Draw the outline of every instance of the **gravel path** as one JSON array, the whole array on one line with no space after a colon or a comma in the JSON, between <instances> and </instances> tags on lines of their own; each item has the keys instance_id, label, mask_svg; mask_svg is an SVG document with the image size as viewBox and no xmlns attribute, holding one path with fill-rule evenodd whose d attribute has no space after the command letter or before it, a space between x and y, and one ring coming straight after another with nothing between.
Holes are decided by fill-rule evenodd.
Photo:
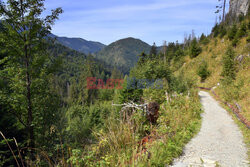
<instances>
[{"instance_id":1,"label":"gravel path","mask_svg":"<svg viewBox=\"0 0 250 167\"><path fill-rule=\"evenodd\" d=\"M218 165L222 167L248 167L249 165L247 159L247 149L243 141L243 137L239 129L232 119L230 115L221 107L219 105L207 92L201 91L199 93L204 110L204 112L202 115L202 124L200 132L187 144L184 150L184 154L180 158L175 160L173 166L176 167L212 167Z\"/></svg>"}]
</instances>

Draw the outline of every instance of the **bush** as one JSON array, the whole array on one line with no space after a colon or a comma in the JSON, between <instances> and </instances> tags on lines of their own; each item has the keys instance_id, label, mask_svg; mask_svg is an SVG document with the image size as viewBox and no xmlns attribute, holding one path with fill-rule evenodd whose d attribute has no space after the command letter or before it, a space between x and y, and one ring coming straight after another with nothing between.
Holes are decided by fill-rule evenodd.
<instances>
[{"instance_id":1,"label":"bush","mask_svg":"<svg viewBox=\"0 0 250 167\"><path fill-rule=\"evenodd\" d=\"M245 36L246 36L247 32L247 28L246 23L242 23L238 32L237 33L237 38L241 38Z\"/></svg>"},{"instance_id":2,"label":"bush","mask_svg":"<svg viewBox=\"0 0 250 167\"><path fill-rule=\"evenodd\" d=\"M248 37L247 37L246 41L250 43L250 33L248 33Z\"/></svg>"},{"instance_id":3,"label":"bush","mask_svg":"<svg viewBox=\"0 0 250 167\"><path fill-rule=\"evenodd\" d=\"M202 82L204 82L210 74L210 71L208 70L208 66L207 62L203 61L198 68L197 73L199 77L200 75L201 81Z\"/></svg>"},{"instance_id":4,"label":"bush","mask_svg":"<svg viewBox=\"0 0 250 167\"><path fill-rule=\"evenodd\" d=\"M232 42L232 46L235 47L236 47L239 41L236 37Z\"/></svg>"},{"instance_id":5,"label":"bush","mask_svg":"<svg viewBox=\"0 0 250 167\"><path fill-rule=\"evenodd\" d=\"M230 30L228 34L229 41L230 39L231 41L235 38L237 31L237 26L234 24L232 28Z\"/></svg>"},{"instance_id":6,"label":"bush","mask_svg":"<svg viewBox=\"0 0 250 167\"><path fill-rule=\"evenodd\" d=\"M242 22L244 19L245 18L243 13L242 13L237 17L239 18L239 22Z\"/></svg>"}]
</instances>

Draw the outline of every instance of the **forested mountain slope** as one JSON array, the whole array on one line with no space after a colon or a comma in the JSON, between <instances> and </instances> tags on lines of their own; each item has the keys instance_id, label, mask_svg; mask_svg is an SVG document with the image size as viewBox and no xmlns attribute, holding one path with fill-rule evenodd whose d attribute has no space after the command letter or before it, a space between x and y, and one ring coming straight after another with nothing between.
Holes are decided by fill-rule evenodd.
<instances>
[{"instance_id":1,"label":"forested mountain slope","mask_svg":"<svg viewBox=\"0 0 250 167\"><path fill-rule=\"evenodd\" d=\"M149 53L151 46L146 43L138 39L132 38L125 38L112 43L104 48L99 52L96 54L96 58L104 61L109 64L117 67L122 70L122 71L127 73L128 72L130 68L134 66L138 60L138 55L142 53L142 52Z\"/></svg>"}]
</instances>

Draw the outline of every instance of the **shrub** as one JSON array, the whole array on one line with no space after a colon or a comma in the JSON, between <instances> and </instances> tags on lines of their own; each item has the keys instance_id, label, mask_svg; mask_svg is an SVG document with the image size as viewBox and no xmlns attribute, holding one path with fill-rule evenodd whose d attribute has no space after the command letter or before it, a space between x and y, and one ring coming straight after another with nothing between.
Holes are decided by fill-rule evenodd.
<instances>
[{"instance_id":1,"label":"shrub","mask_svg":"<svg viewBox=\"0 0 250 167\"><path fill-rule=\"evenodd\" d=\"M236 37L232 42L232 46L235 47L236 47L239 41Z\"/></svg>"},{"instance_id":2,"label":"shrub","mask_svg":"<svg viewBox=\"0 0 250 167\"><path fill-rule=\"evenodd\" d=\"M242 22L244 19L245 18L243 13L242 13L238 16L239 22Z\"/></svg>"},{"instance_id":3,"label":"shrub","mask_svg":"<svg viewBox=\"0 0 250 167\"><path fill-rule=\"evenodd\" d=\"M247 28L246 23L242 23L238 32L237 33L237 38L243 38L241 37L246 36L247 32Z\"/></svg>"},{"instance_id":4,"label":"shrub","mask_svg":"<svg viewBox=\"0 0 250 167\"><path fill-rule=\"evenodd\" d=\"M210 71L208 70L208 66L207 62L203 61L198 68L197 73L199 77L200 75L201 81L202 82L204 82L210 74Z\"/></svg>"},{"instance_id":5,"label":"shrub","mask_svg":"<svg viewBox=\"0 0 250 167\"><path fill-rule=\"evenodd\" d=\"M215 38L214 46L217 46L218 42L217 38L216 40Z\"/></svg>"},{"instance_id":6,"label":"shrub","mask_svg":"<svg viewBox=\"0 0 250 167\"><path fill-rule=\"evenodd\" d=\"M249 31L248 36L246 40L248 42L250 42L250 33Z\"/></svg>"},{"instance_id":7,"label":"shrub","mask_svg":"<svg viewBox=\"0 0 250 167\"><path fill-rule=\"evenodd\" d=\"M230 30L228 34L229 41L230 39L231 41L235 38L237 31L237 26L234 24L232 28Z\"/></svg>"}]
</instances>

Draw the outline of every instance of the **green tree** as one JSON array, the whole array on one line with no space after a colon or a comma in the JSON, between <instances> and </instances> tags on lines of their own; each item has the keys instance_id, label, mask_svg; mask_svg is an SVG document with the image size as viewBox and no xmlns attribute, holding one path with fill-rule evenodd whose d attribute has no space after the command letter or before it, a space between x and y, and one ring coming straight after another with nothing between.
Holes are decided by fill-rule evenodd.
<instances>
[{"instance_id":1,"label":"green tree","mask_svg":"<svg viewBox=\"0 0 250 167\"><path fill-rule=\"evenodd\" d=\"M213 36L213 37L217 37L219 34L219 26L216 22L216 24L213 28L212 30Z\"/></svg>"},{"instance_id":2,"label":"green tree","mask_svg":"<svg viewBox=\"0 0 250 167\"><path fill-rule=\"evenodd\" d=\"M223 57L223 67L222 71L221 76L223 76L223 80L231 82L231 81L235 79L236 75L236 67L234 59L235 58L235 54L232 48L231 47L227 49L226 53Z\"/></svg>"},{"instance_id":3,"label":"green tree","mask_svg":"<svg viewBox=\"0 0 250 167\"><path fill-rule=\"evenodd\" d=\"M202 51L202 49L199 45L196 38L194 38L191 43L190 52L190 57L193 58L197 57Z\"/></svg>"},{"instance_id":4,"label":"green tree","mask_svg":"<svg viewBox=\"0 0 250 167\"><path fill-rule=\"evenodd\" d=\"M157 54L157 48L155 43L153 43L153 44L150 51L150 56L153 57L151 56L156 56Z\"/></svg>"},{"instance_id":5,"label":"green tree","mask_svg":"<svg viewBox=\"0 0 250 167\"><path fill-rule=\"evenodd\" d=\"M204 41L206 37L204 33L203 32L200 38L200 42Z\"/></svg>"},{"instance_id":6,"label":"green tree","mask_svg":"<svg viewBox=\"0 0 250 167\"><path fill-rule=\"evenodd\" d=\"M50 108L48 100L54 102L50 97L48 86L51 74L53 72L52 63L48 57L46 37L50 34L51 27L58 18L59 14L62 13L62 9L58 8L52 11L52 14L44 18L40 17L45 9L44 6L44 0L35 0L37 1L23 0L18 1L12 0L8 0L7 3L0 1L0 14L2 26L1 27L0 38L2 43L1 47L7 55L0 63L5 63L4 69L0 71L0 76L6 79L11 93L5 91L1 91L1 101L10 104L12 110L18 118L20 122L26 129L28 136L28 147L33 148L35 147L35 136L34 127L36 127L36 123L45 124L45 118L53 117L50 112L56 108Z\"/></svg>"}]
</instances>

